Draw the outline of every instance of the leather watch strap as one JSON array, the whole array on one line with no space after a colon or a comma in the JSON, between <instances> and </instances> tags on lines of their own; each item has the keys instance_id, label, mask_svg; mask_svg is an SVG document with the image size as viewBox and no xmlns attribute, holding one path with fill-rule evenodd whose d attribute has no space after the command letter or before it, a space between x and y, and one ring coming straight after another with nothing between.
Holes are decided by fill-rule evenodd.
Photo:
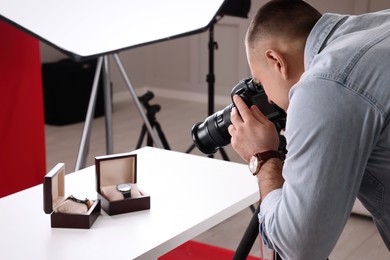
<instances>
[{"instance_id":1,"label":"leather watch strap","mask_svg":"<svg viewBox=\"0 0 390 260\"><path fill-rule=\"evenodd\" d=\"M280 158L281 160L283 159L281 153L277 151L269 150L271 151L268 151L256 154L256 155L263 164L266 160L273 158Z\"/></svg>"},{"instance_id":2,"label":"leather watch strap","mask_svg":"<svg viewBox=\"0 0 390 260\"><path fill-rule=\"evenodd\" d=\"M254 157L257 158L256 167L257 168L253 169L253 165L250 165L250 167L251 171L254 176L257 175L260 170L261 166L268 160L272 158L278 158L282 160L283 161L284 159L282 153L278 151L271 150L255 154ZM252 161L254 158L250 160L252 164L254 162Z\"/></svg>"}]
</instances>

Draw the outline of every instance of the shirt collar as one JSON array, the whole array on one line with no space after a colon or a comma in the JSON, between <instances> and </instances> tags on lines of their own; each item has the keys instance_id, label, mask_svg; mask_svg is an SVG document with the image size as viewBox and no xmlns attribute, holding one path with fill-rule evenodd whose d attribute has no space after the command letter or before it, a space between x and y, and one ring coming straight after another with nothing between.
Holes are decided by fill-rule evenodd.
<instances>
[{"instance_id":1,"label":"shirt collar","mask_svg":"<svg viewBox=\"0 0 390 260\"><path fill-rule=\"evenodd\" d=\"M347 19L348 16L335 14L324 14L318 21L313 28L310 33L307 40L305 48L304 62L305 66L305 70L309 68L311 63L316 55L324 48L327 41L339 24Z\"/></svg>"}]
</instances>

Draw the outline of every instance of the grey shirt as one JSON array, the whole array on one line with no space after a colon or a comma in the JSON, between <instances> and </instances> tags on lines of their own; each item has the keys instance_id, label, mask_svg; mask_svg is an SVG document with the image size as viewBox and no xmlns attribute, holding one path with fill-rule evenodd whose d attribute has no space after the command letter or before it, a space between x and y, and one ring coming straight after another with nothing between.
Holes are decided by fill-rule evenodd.
<instances>
[{"instance_id":1,"label":"grey shirt","mask_svg":"<svg viewBox=\"0 0 390 260\"><path fill-rule=\"evenodd\" d=\"M357 196L371 213L386 246L390 249L390 126L389 122L390 100L390 9L380 12L354 16L331 14L324 14L312 30L307 40L305 51L305 71L300 80L291 90L289 95L290 103L287 113L286 136L288 153L283 169L284 184L282 188L269 193L262 202L259 217L261 235L270 246L277 250L283 259L326 259L334 247L345 225Z\"/></svg>"}]
</instances>

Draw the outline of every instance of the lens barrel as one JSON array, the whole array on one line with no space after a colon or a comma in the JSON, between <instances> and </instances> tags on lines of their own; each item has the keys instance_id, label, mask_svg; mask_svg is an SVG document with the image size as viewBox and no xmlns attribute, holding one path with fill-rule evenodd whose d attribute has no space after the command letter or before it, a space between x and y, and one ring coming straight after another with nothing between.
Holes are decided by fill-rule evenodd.
<instances>
[{"instance_id":1,"label":"lens barrel","mask_svg":"<svg viewBox=\"0 0 390 260\"><path fill-rule=\"evenodd\" d=\"M218 147L212 138L211 139L205 122L201 122L196 124L192 127L192 138L194 143L201 152L208 155L214 154L218 151Z\"/></svg>"},{"instance_id":2,"label":"lens barrel","mask_svg":"<svg viewBox=\"0 0 390 260\"><path fill-rule=\"evenodd\" d=\"M230 113L233 105L231 104L224 108L224 109L217 112L208 117L203 123L198 123L193 126L192 131L192 137L193 141L197 147L202 153L210 155L216 153L218 149L230 143L231 136L228 132L228 128L231 123L230 118Z\"/></svg>"}]
</instances>

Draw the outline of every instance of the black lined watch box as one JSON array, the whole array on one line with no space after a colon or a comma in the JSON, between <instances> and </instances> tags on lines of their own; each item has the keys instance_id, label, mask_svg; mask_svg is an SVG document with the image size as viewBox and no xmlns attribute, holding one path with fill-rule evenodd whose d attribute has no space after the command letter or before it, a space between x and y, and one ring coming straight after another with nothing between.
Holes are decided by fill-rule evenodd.
<instances>
[{"instance_id":1,"label":"black lined watch box","mask_svg":"<svg viewBox=\"0 0 390 260\"><path fill-rule=\"evenodd\" d=\"M51 215L51 228L68 228L89 229L93 224L100 214L101 208L99 199L92 201L80 201L72 197L72 199L65 197L65 167L64 163L58 163L53 169L48 172L44 178L43 187L43 196L44 212ZM76 204L77 208L86 209L84 213L74 213L71 208L64 204L68 200L72 200ZM69 209L66 211L60 210L62 209Z\"/></svg>"},{"instance_id":2,"label":"black lined watch box","mask_svg":"<svg viewBox=\"0 0 390 260\"><path fill-rule=\"evenodd\" d=\"M96 176L96 180L98 197L101 201L101 208L109 215L113 215L136 211L150 209L150 196L140 189L137 184L137 155L135 154L126 153L124 154L108 155L95 157ZM118 188L118 185L123 186L122 184L131 185L130 195L124 193L122 189Z\"/></svg>"}]
</instances>

